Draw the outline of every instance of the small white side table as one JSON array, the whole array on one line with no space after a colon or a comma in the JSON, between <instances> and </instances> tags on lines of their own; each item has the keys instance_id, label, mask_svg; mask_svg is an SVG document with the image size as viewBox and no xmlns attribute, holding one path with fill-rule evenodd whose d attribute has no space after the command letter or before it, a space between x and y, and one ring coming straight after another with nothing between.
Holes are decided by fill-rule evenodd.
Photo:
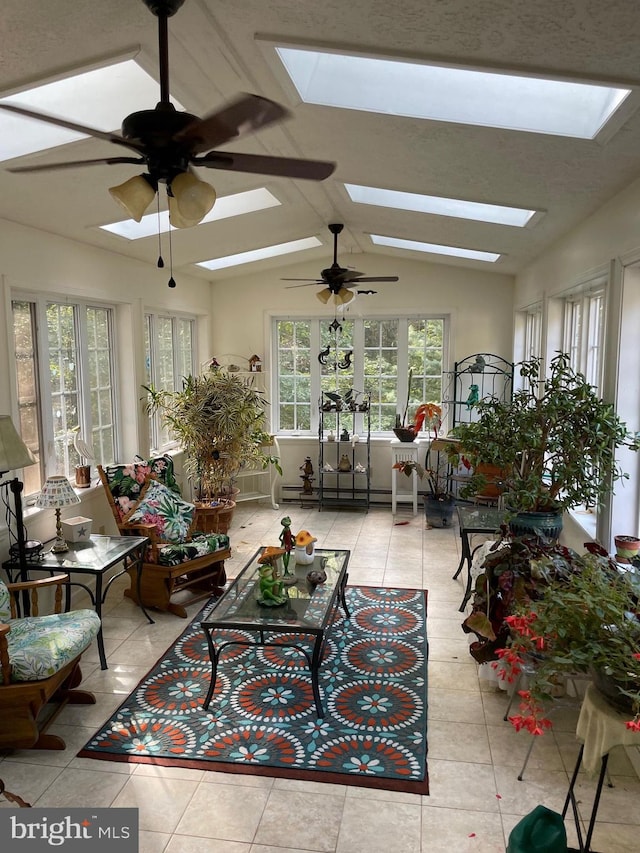
<instances>
[{"instance_id":1,"label":"small white side table","mask_svg":"<svg viewBox=\"0 0 640 853\"><path fill-rule=\"evenodd\" d=\"M392 467L392 513L396 515L397 503L412 503L414 516L418 511L417 505L418 487L418 475L414 469L409 479L401 470ZM421 442L417 440L413 442L402 442L397 439L391 440L392 466L399 462L405 462L409 461L418 463L421 447ZM411 484L411 492L398 492L397 485L399 476L403 481L408 479Z\"/></svg>"}]
</instances>

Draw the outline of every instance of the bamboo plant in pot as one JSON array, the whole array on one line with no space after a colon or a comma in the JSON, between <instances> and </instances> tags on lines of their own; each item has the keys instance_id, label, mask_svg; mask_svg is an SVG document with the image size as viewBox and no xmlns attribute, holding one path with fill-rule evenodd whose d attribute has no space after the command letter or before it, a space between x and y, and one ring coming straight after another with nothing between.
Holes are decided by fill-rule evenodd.
<instances>
[{"instance_id":1,"label":"bamboo plant in pot","mask_svg":"<svg viewBox=\"0 0 640 853\"><path fill-rule=\"evenodd\" d=\"M616 462L616 449L624 445L638 451L638 436L630 433L615 412L613 405L602 400L583 375L572 368L568 354L558 353L551 361L546 379L539 380L540 359L521 362L520 371L524 384L508 401L490 399L477 402L478 421L457 425L451 434L460 440L460 450L453 448L449 459L457 465L462 455L476 471L460 493L463 498L471 497L486 486L486 478L477 472L478 463L495 464L503 473L501 485L505 507L512 515L510 523L514 533L521 534L536 530L556 539L562 527L562 511L579 506L598 506L611 491L616 481L627 476Z\"/></svg>"},{"instance_id":2,"label":"bamboo plant in pot","mask_svg":"<svg viewBox=\"0 0 640 853\"><path fill-rule=\"evenodd\" d=\"M243 468L266 468L272 463L281 474L279 460L266 452L269 442L265 427L265 400L263 394L238 376L216 366L203 375L184 377L182 387L179 391L164 390L146 387L148 412L161 412L164 423L179 443L185 454L185 469L191 477L195 489L196 505L203 508L233 509L234 503L224 496L230 494L236 477Z\"/></svg>"}]
</instances>

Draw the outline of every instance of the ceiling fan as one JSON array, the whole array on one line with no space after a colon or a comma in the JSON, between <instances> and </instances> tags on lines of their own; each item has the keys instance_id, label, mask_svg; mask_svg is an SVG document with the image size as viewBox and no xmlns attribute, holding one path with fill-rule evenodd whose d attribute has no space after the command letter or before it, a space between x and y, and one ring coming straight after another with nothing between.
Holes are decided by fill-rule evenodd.
<instances>
[{"instance_id":1,"label":"ceiling fan","mask_svg":"<svg viewBox=\"0 0 640 853\"><path fill-rule=\"evenodd\" d=\"M142 0L158 19L160 100L153 109L132 113L123 120L121 134L105 132L56 117L9 104L0 104L1 109L70 129L123 146L137 155L9 168L10 172L38 172L104 164L140 164L146 171L109 190L112 195L138 222L157 193L159 183L166 183L171 224L175 227L187 227L198 224L212 208L216 198L214 188L194 175L192 169L201 167L322 181L334 172L335 164L329 162L217 151L213 149L246 134L290 117L289 110L270 100L253 94L244 94L201 119L189 113L177 111L169 99L168 42L168 19L180 9L185 0Z\"/></svg>"},{"instance_id":2,"label":"ceiling fan","mask_svg":"<svg viewBox=\"0 0 640 853\"><path fill-rule=\"evenodd\" d=\"M364 273L349 269L340 267L337 260L337 248L338 236L344 228L343 224L331 223L328 227L333 236L334 242L333 264L320 272L320 278L316 280L306 279L283 278L284 281L306 282L303 284L291 285L286 289L317 284L325 285L324 289L316 294L317 298L326 304L332 294L336 304L346 304L355 298L355 292L350 288L357 288L361 283L382 282L391 282L398 281L398 276L388 276L366 277Z\"/></svg>"}]
</instances>

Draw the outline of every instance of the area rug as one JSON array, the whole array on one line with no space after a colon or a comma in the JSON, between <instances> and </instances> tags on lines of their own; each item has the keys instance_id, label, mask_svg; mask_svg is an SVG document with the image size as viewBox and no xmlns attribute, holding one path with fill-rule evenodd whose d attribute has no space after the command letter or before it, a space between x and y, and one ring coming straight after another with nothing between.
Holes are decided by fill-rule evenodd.
<instances>
[{"instance_id":1,"label":"area rug","mask_svg":"<svg viewBox=\"0 0 640 853\"><path fill-rule=\"evenodd\" d=\"M325 716L318 718L313 699L311 679L304 656L294 648L229 646L222 653L215 692L208 712L202 709L211 674L207 643L200 624L215 603L208 603L114 714L79 752L81 757L313 780L427 794L427 684L426 591L364 587L347 587L347 601L352 617L347 620L339 607L328 630L319 678ZM225 630L216 633L217 643L237 639L256 639L250 632ZM294 635L279 634L277 641L293 641ZM306 636L303 641L311 649L313 638Z\"/></svg>"}]
</instances>

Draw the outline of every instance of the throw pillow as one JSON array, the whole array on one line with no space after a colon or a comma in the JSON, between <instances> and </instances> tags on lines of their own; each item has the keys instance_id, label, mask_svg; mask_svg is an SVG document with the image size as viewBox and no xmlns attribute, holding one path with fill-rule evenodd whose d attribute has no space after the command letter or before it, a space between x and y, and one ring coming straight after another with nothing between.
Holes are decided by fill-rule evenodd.
<instances>
[{"instance_id":1,"label":"throw pillow","mask_svg":"<svg viewBox=\"0 0 640 853\"><path fill-rule=\"evenodd\" d=\"M188 534L192 524L195 512L195 506L183 500L169 488L153 478L149 478L138 502L124 517L124 522L136 522L154 525L156 529L158 538L166 542L178 543L184 541Z\"/></svg>"}]
</instances>

